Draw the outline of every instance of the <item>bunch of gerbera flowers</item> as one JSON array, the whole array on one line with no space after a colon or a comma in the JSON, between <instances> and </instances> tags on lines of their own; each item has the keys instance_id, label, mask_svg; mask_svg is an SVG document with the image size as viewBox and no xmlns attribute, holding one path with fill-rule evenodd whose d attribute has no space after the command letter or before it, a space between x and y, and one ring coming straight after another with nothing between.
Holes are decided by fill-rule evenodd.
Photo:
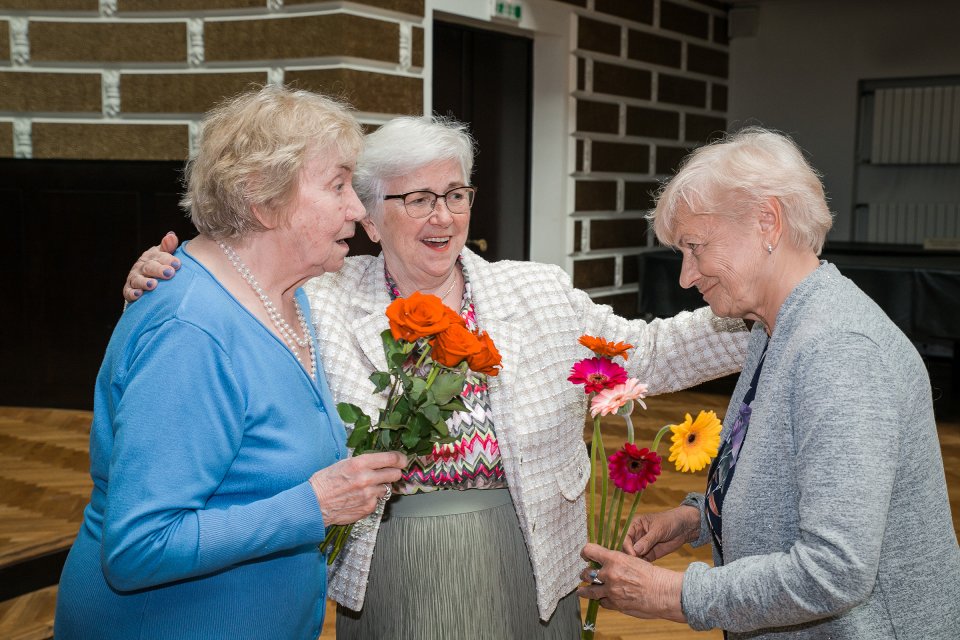
<instances>
[{"instance_id":1,"label":"bunch of gerbera flowers","mask_svg":"<svg viewBox=\"0 0 960 640\"><path fill-rule=\"evenodd\" d=\"M668 430L673 434L669 462L675 462L677 470L695 472L703 469L718 452L721 425L714 412L700 412L695 421L688 413L684 422L677 425L667 425L659 430L649 448L636 446L631 416L635 403L646 409L644 401L648 386L629 376L626 371L615 359L622 358L625 362L633 345L620 342L609 342L603 338L584 335L578 341L593 352L594 357L586 358L574 364L568 381L583 386L585 393L591 394L590 413L594 420L591 447L591 470L588 512L588 540L610 549L619 549L638 507L642 491L657 480L661 472L661 458L656 452L662 438ZM624 446L608 457L605 453L600 425L600 417L615 414L623 417L627 427L627 437ZM590 601L581 637L586 640L594 637L599 602ZM622 519L626 495L633 495L627 519ZM608 495L610 481L614 485L613 496ZM600 483L599 499L597 488Z\"/></svg>"}]
</instances>

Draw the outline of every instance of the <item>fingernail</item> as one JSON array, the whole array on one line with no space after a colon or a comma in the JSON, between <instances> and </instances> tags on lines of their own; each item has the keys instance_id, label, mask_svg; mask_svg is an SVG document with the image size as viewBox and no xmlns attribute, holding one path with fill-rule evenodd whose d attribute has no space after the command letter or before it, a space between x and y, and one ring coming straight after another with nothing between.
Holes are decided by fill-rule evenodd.
<instances>
[{"instance_id":1,"label":"fingernail","mask_svg":"<svg viewBox=\"0 0 960 640\"><path fill-rule=\"evenodd\" d=\"M163 271L163 275L168 278L174 277L173 276L175 271L171 268L165 268Z\"/></svg>"},{"instance_id":2,"label":"fingernail","mask_svg":"<svg viewBox=\"0 0 960 640\"><path fill-rule=\"evenodd\" d=\"M138 298L139 297L142 295L142 291L140 290L135 290L133 293L134 297Z\"/></svg>"},{"instance_id":3,"label":"fingernail","mask_svg":"<svg viewBox=\"0 0 960 640\"><path fill-rule=\"evenodd\" d=\"M145 286L146 289L150 289L154 288L156 282L151 280L147 282Z\"/></svg>"},{"instance_id":4,"label":"fingernail","mask_svg":"<svg viewBox=\"0 0 960 640\"><path fill-rule=\"evenodd\" d=\"M175 269L179 269L181 265L179 261L180 260L173 260L172 265L173 268Z\"/></svg>"},{"instance_id":5,"label":"fingernail","mask_svg":"<svg viewBox=\"0 0 960 640\"><path fill-rule=\"evenodd\" d=\"M169 231L165 234L167 235L171 235L175 233L174 231Z\"/></svg>"}]
</instances>

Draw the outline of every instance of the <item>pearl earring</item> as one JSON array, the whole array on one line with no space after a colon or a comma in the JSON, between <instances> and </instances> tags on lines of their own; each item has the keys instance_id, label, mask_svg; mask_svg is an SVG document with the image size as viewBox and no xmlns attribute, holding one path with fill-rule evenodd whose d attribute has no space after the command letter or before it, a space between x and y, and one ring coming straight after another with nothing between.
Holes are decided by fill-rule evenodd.
<instances>
[{"instance_id":1,"label":"pearl earring","mask_svg":"<svg viewBox=\"0 0 960 640\"><path fill-rule=\"evenodd\" d=\"M773 245L768 243L767 248L768 254L772 254L773 250Z\"/></svg>"}]
</instances>

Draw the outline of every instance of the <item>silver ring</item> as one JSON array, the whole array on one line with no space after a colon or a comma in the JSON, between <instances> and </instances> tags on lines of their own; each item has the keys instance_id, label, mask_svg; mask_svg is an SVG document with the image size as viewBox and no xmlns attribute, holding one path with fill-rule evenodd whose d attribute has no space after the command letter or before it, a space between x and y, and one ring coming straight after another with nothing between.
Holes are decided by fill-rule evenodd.
<instances>
[{"instance_id":1,"label":"silver ring","mask_svg":"<svg viewBox=\"0 0 960 640\"><path fill-rule=\"evenodd\" d=\"M595 585L601 585L604 583L599 579L598 575L599 569L591 569L588 573L588 577L590 578L590 582Z\"/></svg>"}]
</instances>

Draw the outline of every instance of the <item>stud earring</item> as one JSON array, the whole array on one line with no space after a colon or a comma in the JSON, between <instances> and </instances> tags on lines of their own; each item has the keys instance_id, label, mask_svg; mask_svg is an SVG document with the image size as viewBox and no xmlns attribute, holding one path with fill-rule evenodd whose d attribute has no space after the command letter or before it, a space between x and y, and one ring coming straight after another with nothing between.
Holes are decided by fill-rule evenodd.
<instances>
[{"instance_id":1,"label":"stud earring","mask_svg":"<svg viewBox=\"0 0 960 640\"><path fill-rule=\"evenodd\" d=\"M768 254L772 254L773 250L773 245L768 243L767 248Z\"/></svg>"}]
</instances>

